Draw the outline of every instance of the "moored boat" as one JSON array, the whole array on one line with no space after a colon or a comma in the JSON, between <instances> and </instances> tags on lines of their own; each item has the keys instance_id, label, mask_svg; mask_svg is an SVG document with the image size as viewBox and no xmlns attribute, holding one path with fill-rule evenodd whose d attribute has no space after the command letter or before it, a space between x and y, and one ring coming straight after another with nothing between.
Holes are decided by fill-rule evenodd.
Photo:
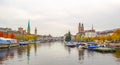
<instances>
[{"instance_id":1,"label":"moored boat","mask_svg":"<svg viewBox=\"0 0 120 65\"><path fill-rule=\"evenodd\" d=\"M72 42L65 42L65 45L71 47L75 47L77 45Z\"/></svg>"},{"instance_id":2,"label":"moored boat","mask_svg":"<svg viewBox=\"0 0 120 65\"><path fill-rule=\"evenodd\" d=\"M86 49L87 48L87 44L85 43L80 43L80 42L76 44L76 47L82 49Z\"/></svg>"},{"instance_id":3,"label":"moored boat","mask_svg":"<svg viewBox=\"0 0 120 65\"><path fill-rule=\"evenodd\" d=\"M0 48L8 48L18 46L20 44L18 44L16 39L4 38L0 38Z\"/></svg>"},{"instance_id":4,"label":"moored boat","mask_svg":"<svg viewBox=\"0 0 120 65\"><path fill-rule=\"evenodd\" d=\"M21 46L25 46L29 44L29 42L19 42L20 47Z\"/></svg>"},{"instance_id":5,"label":"moored boat","mask_svg":"<svg viewBox=\"0 0 120 65\"><path fill-rule=\"evenodd\" d=\"M100 47L98 48L92 49L99 52L115 52L115 48L110 48L104 47Z\"/></svg>"},{"instance_id":6,"label":"moored boat","mask_svg":"<svg viewBox=\"0 0 120 65\"><path fill-rule=\"evenodd\" d=\"M88 49L91 49L98 48L98 47L97 43L93 42L89 42L88 45Z\"/></svg>"}]
</instances>

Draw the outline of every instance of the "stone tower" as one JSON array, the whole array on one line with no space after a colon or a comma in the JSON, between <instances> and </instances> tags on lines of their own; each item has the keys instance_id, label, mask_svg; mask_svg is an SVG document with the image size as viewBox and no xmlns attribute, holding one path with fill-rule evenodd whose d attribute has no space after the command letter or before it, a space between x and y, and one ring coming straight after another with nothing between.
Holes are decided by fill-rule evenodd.
<instances>
[{"instance_id":1,"label":"stone tower","mask_svg":"<svg viewBox=\"0 0 120 65\"><path fill-rule=\"evenodd\" d=\"M80 33L84 32L84 25L80 23L79 24L78 29L78 33Z\"/></svg>"}]
</instances>

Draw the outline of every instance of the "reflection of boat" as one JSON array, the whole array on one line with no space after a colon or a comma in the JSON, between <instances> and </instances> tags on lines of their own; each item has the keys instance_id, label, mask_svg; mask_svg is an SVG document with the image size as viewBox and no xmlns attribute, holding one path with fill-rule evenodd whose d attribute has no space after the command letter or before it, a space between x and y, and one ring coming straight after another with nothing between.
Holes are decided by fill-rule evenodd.
<instances>
[{"instance_id":1,"label":"reflection of boat","mask_svg":"<svg viewBox=\"0 0 120 65\"><path fill-rule=\"evenodd\" d=\"M43 40L40 40L40 43L45 43L47 41Z\"/></svg>"},{"instance_id":2,"label":"reflection of boat","mask_svg":"<svg viewBox=\"0 0 120 65\"><path fill-rule=\"evenodd\" d=\"M11 58L15 57L14 56L14 49L0 49L0 62L1 62L6 59L8 59L8 57Z\"/></svg>"},{"instance_id":3,"label":"reflection of boat","mask_svg":"<svg viewBox=\"0 0 120 65\"><path fill-rule=\"evenodd\" d=\"M13 43L9 44L0 44L0 48L8 48L18 46L18 43Z\"/></svg>"}]
</instances>

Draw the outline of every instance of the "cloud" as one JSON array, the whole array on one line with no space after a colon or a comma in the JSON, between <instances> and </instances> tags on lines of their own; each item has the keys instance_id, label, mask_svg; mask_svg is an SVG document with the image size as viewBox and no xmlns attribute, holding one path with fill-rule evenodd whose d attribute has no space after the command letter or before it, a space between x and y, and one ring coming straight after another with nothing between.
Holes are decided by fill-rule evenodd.
<instances>
[{"instance_id":1,"label":"cloud","mask_svg":"<svg viewBox=\"0 0 120 65\"><path fill-rule=\"evenodd\" d=\"M76 34L77 32L77 27L79 22L83 22L86 29L90 29L92 24L94 25L95 29L100 30L111 29L119 27L120 25L119 21L120 15L119 10L120 12L120 0L0 0L0 20L1 24L0 25L3 27L10 27L14 29L16 29L20 26L24 27L26 30L27 23L30 18L31 23L32 33L34 33L34 28L37 27L38 29L38 33L41 34L51 34L55 36L58 36L63 35L70 30L71 30L71 33ZM13 23L10 23L11 22Z\"/></svg>"}]
</instances>

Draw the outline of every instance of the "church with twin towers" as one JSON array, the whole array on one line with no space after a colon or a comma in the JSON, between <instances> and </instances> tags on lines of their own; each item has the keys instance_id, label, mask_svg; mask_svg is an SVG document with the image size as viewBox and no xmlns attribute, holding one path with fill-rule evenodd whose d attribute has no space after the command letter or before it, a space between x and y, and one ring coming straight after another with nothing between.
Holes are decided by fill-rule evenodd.
<instances>
[{"instance_id":1,"label":"church with twin towers","mask_svg":"<svg viewBox=\"0 0 120 65\"><path fill-rule=\"evenodd\" d=\"M78 28L78 33L75 35L81 35L85 37L95 37L97 35L95 29L94 29L92 24L91 29L87 30L84 29L84 24L83 23L79 23Z\"/></svg>"},{"instance_id":2,"label":"church with twin towers","mask_svg":"<svg viewBox=\"0 0 120 65\"><path fill-rule=\"evenodd\" d=\"M78 33L76 34L84 34L84 24L83 23L79 23L78 29Z\"/></svg>"}]
</instances>

